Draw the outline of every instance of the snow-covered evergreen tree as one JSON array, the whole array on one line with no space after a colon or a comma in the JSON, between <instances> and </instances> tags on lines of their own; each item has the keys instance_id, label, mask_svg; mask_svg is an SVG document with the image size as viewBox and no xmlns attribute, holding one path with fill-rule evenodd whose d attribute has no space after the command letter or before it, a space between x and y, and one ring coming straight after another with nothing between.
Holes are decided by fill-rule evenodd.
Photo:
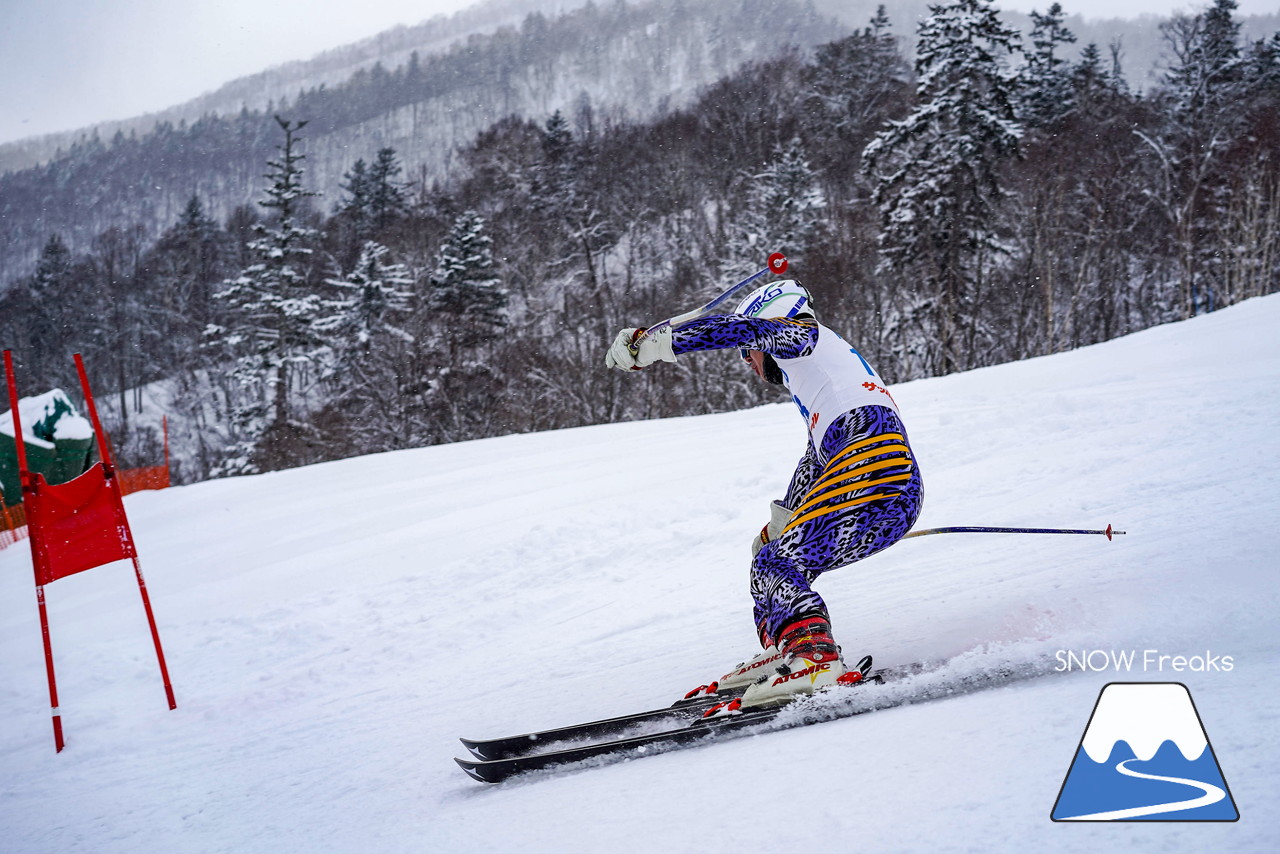
<instances>
[{"instance_id":1,"label":"snow-covered evergreen tree","mask_svg":"<svg viewBox=\"0 0 1280 854\"><path fill-rule=\"evenodd\" d=\"M158 242L152 260L155 266L154 271L162 283L161 294L163 310L184 324L198 322L197 332L209 319L212 286L218 278L219 254L223 247L223 236L216 222L207 213L199 196L193 194L174 226L164 233ZM182 347L190 343L188 336Z\"/></svg>"},{"instance_id":2,"label":"snow-covered evergreen tree","mask_svg":"<svg viewBox=\"0 0 1280 854\"><path fill-rule=\"evenodd\" d=\"M1232 17L1238 6L1236 0L1214 0L1213 5L1196 17L1176 19L1164 28L1176 60L1167 73L1166 81L1184 121L1196 122L1204 111L1217 109L1224 99L1236 95L1243 77L1240 46L1240 24Z\"/></svg>"},{"instance_id":3,"label":"snow-covered evergreen tree","mask_svg":"<svg viewBox=\"0 0 1280 854\"><path fill-rule=\"evenodd\" d=\"M485 220L475 210L467 210L457 217L439 251L436 267L431 277L430 305L432 310L447 316L449 340L465 346L474 346L492 335L507 324L508 292L494 272L494 262L491 249L492 238L487 233Z\"/></svg>"},{"instance_id":4,"label":"snow-covered evergreen tree","mask_svg":"<svg viewBox=\"0 0 1280 854\"><path fill-rule=\"evenodd\" d=\"M369 240L364 245L355 267L344 276L328 279L327 283L336 290L336 297L324 301L324 315L315 322L315 330L326 339L331 349L338 354L367 354L376 336L384 332L408 341L413 337L393 320L410 307L414 277L404 264L389 262L387 246Z\"/></svg>"},{"instance_id":5,"label":"snow-covered evergreen tree","mask_svg":"<svg viewBox=\"0 0 1280 854\"><path fill-rule=\"evenodd\" d=\"M345 174L341 188L347 194L337 207L336 212L347 220L357 240L362 244L372 236L385 229L406 214L408 207L407 186L399 178L403 170L394 148L385 147L378 150L374 163L367 165L364 159L358 159Z\"/></svg>"},{"instance_id":6,"label":"snow-covered evergreen tree","mask_svg":"<svg viewBox=\"0 0 1280 854\"><path fill-rule=\"evenodd\" d=\"M875 174L875 200L881 212L881 274L894 274L914 287L898 318L900 345L907 346L906 336L923 336L927 341L912 354L901 350L905 371L910 375L948 373L973 362L979 347L978 300L986 261L1004 250L994 232L995 210L1005 194L999 179L1001 161L1017 155L1022 128L1015 115L1016 78L1007 61L1020 50L1017 32L1003 25L989 0L953 0L935 7L918 29L916 106L905 119L890 124L864 150L864 165Z\"/></svg>"},{"instance_id":7,"label":"snow-covered evergreen tree","mask_svg":"<svg viewBox=\"0 0 1280 854\"><path fill-rule=\"evenodd\" d=\"M60 234L55 233L47 241L41 251L35 272L23 283L28 296L29 316L26 320L27 354L23 355L32 374L46 381L60 373L62 366L58 363L67 356L59 351L68 338L73 321L74 308L72 298L74 257Z\"/></svg>"},{"instance_id":8,"label":"snow-covered evergreen tree","mask_svg":"<svg viewBox=\"0 0 1280 854\"><path fill-rule=\"evenodd\" d=\"M814 171L807 160L802 141L797 136L775 150L773 157L763 170L746 176L745 208L736 220L727 267L734 272L758 270L763 259L774 252L783 251L794 263L802 263L806 252L820 236L823 230L826 201Z\"/></svg>"},{"instance_id":9,"label":"snow-covered evergreen tree","mask_svg":"<svg viewBox=\"0 0 1280 854\"><path fill-rule=\"evenodd\" d=\"M394 148L385 147L378 150L374 163L370 166L368 174L368 215L374 229L379 230L385 229L407 212L408 204L406 184L398 179L403 170Z\"/></svg>"},{"instance_id":10,"label":"snow-covered evergreen tree","mask_svg":"<svg viewBox=\"0 0 1280 854\"><path fill-rule=\"evenodd\" d=\"M320 296L311 289L307 276L316 231L303 222L305 198L318 194L303 189L301 161L306 157L298 151L297 133L308 123L289 121L275 117L285 136L279 159L269 161L269 184L259 204L275 213L273 217L254 226L255 237L247 246L257 260L237 277L226 281L215 297L221 304L225 320L206 329L206 340L234 358L234 376L244 394L233 407L233 419L241 434L240 449L222 471L229 474L259 470L255 457L259 443L269 428L283 429L289 423L291 380L295 370L315 360L324 346L314 326L323 305Z\"/></svg>"},{"instance_id":11,"label":"snow-covered evergreen tree","mask_svg":"<svg viewBox=\"0 0 1280 854\"><path fill-rule=\"evenodd\" d=\"M1079 62L1071 69L1070 78L1072 91L1071 98L1076 110L1087 116L1093 116L1100 106L1105 103L1114 92L1114 86L1103 64L1101 53L1096 43L1089 43L1082 50Z\"/></svg>"},{"instance_id":12,"label":"snow-covered evergreen tree","mask_svg":"<svg viewBox=\"0 0 1280 854\"><path fill-rule=\"evenodd\" d=\"M1164 185L1157 197L1175 236L1181 279L1181 301L1183 317L1217 308L1217 254L1210 236L1230 199L1227 156L1246 124L1246 111L1239 108L1249 98L1251 81L1239 45L1240 24L1233 19L1237 0L1216 0L1208 10L1193 16L1179 15L1161 26L1174 59L1167 74L1163 94L1171 106L1160 139L1145 138L1158 155Z\"/></svg>"},{"instance_id":13,"label":"snow-covered evergreen tree","mask_svg":"<svg viewBox=\"0 0 1280 854\"><path fill-rule=\"evenodd\" d=\"M353 269L344 275L326 280L335 293L325 301L325 315L316 322L316 329L327 342L330 352L325 373L328 403L333 407L330 414L341 413L349 424L366 437L361 441L385 450L401 446L408 437L396 431L412 401L401 395L405 371L415 339L404 327L412 306L414 276L404 264L390 261L390 250L383 244L367 240Z\"/></svg>"},{"instance_id":14,"label":"snow-covered evergreen tree","mask_svg":"<svg viewBox=\"0 0 1280 854\"><path fill-rule=\"evenodd\" d=\"M843 39L818 46L815 56L812 79L813 98L821 105L825 123L829 122L842 136L856 136L867 132L868 127L878 124L878 117L893 106L890 101L894 100L910 77L910 67L900 53L896 37L892 33L885 7L882 3L866 28Z\"/></svg>"},{"instance_id":15,"label":"snow-covered evergreen tree","mask_svg":"<svg viewBox=\"0 0 1280 854\"><path fill-rule=\"evenodd\" d=\"M572 203L575 190L574 169L574 139L567 120L558 109L548 120L542 133L543 162L537 178L540 192L536 194L541 204L551 207L566 207Z\"/></svg>"},{"instance_id":16,"label":"snow-covered evergreen tree","mask_svg":"<svg viewBox=\"0 0 1280 854\"><path fill-rule=\"evenodd\" d=\"M362 158L356 160L351 169L344 174L344 182L339 186L348 195L338 204L337 213L346 216L358 240L364 240L372 229L370 199L372 194L370 177L366 162Z\"/></svg>"},{"instance_id":17,"label":"snow-covered evergreen tree","mask_svg":"<svg viewBox=\"0 0 1280 854\"><path fill-rule=\"evenodd\" d=\"M1274 95L1280 91L1280 31L1276 31L1269 39L1259 40L1251 45L1245 57L1247 78L1259 93L1269 93Z\"/></svg>"},{"instance_id":18,"label":"snow-covered evergreen tree","mask_svg":"<svg viewBox=\"0 0 1280 854\"><path fill-rule=\"evenodd\" d=\"M1060 3L1054 2L1044 15L1034 10L1030 13L1033 25L1031 32L1032 50L1027 52L1020 80L1022 88L1019 113L1027 125L1035 127L1051 124L1072 110L1074 89L1071 84L1070 63L1063 55L1065 46L1076 41L1076 37L1064 24L1065 15Z\"/></svg>"}]
</instances>

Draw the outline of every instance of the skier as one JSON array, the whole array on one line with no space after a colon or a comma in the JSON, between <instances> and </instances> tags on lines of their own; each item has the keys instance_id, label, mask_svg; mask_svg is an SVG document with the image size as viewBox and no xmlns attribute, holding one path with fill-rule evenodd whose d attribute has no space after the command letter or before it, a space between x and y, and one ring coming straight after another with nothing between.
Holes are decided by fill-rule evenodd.
<instances>
[{"instance_id":1,"label":"skier","mask_svg":"<svg viewBox=\"0 0 1280 854\"><path fill-rule=\"evenodd\" d=\"M922 500L922 481L896 406L880 376L851 345L816 319L809 292L795 280L762 285L741 301L732 314L708 316L658 329L652 336L635 327L621 330L605 356L606 367L638 371L659 361L674 362L678 356L698 351L737 348L749 367L766 382L785 385L806 422L810 439L783 499L770 504L770 520L754 539L750 582L756 630L763 651L705 689L709 695L748 685L740 703L742 708L778 705L800 694L861 677L848 672L833 636L828 609L811 585L820 574L868 557L900 540L917 520Z\"/></svg>"}]
</instances>

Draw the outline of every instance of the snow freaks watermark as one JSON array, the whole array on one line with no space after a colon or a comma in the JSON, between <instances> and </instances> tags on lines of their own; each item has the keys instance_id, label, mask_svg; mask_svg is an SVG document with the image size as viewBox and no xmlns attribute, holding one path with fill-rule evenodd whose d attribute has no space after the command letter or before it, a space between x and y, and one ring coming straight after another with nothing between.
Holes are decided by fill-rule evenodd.
<instances>
[{"instance_id":1,"label":"snow freaks watermark","mask_svg":"<svg viewBox=\"0 0 1280 854\"><path fill-rule=\"evenodd\" d=\"M1231 672L1236 664L1230 655L1215 654L1207 649L1203 654L1167 654L1155 649L1134 650L1097 649L1087 650L1057 650L1055 672L1070 672L1074 671L1103 672L1183 673Z\"/></svg>"},{"instance_id":2,"label":"snow freaks watermark","mask_svg":"<svg viewBox=\"0 0 1280 854\"><path fill-rule=\"evenodd\" d=\"M1108 683L1100 694L1050 816L1054 822L1144 821L1186 821L1235 822L1240 816L1189 690L1181 683L1154 682L1142 683Z\"/></svg>"}]
</instances>

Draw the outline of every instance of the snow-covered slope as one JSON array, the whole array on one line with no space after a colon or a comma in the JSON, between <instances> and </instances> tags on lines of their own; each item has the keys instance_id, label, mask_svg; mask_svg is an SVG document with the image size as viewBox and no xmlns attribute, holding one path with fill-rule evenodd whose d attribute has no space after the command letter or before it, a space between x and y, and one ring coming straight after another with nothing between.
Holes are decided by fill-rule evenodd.
<instances>
[{"instance_id":1,"label":"snow-covered slope","mask_svg":"<svg viewBox=\"0 0 1280 854\"><path fill-rule=\"evenodd\" d=\"M130 568L117 564L59 581L47 590L68 749L53 753L37 618L26 546L0 551L0 819L6 851L613 851L1271 851L1279 804L1276 557L1280 552L1280 350L1280 295L1094 347L894 388L927 484L923 526L978 524L1120 527L1122 538L961 535L915 539L820 580L842 642L888 663L926 659L1049 658L1065 650L1139 651L1132 670L1056 674L988 691L755 738L485 788L454 767L458 735L489 736L651 707L718 675L752 650L747 580L748 544L802 449L803 424L787 404L716 416L606 426L435 447L128 497L180 707L167 712ZM1235 824L1057 825L1048 816L1102 685L1130 679L1187 683L1243 818ZM1170 656L1230 656L1231 671L1142 670L1142 650Z\"/></svg>"}]
</instances>

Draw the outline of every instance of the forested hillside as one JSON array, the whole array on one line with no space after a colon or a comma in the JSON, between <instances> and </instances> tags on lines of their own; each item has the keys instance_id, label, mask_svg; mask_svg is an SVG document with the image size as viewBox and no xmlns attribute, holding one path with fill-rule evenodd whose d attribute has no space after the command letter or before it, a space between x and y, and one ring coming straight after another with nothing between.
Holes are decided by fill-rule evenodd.
<instances>
[{"instance_id":1,"label":"forested hillside","mask_svg":"<svg viewBox=\"0 0 1280 854\"><path fill-rule=\"evenodd\" d=\"M37 135L0 144L0 173L17 171L61 157L75 144L96 136L107 141L117 133L145 135L163 122L174 126L194 122L208 114L235 115L244 108L261 111L284 99L293 99L300 91L343 84L360 69L370 69L377 64L393 69L407 62L415 51L422 57L444 52L468 37L488 35L503 27L517 27L533 11L561 13L590 0L482 0L451 15L437 15L413 25L401 25L360 41L334 47L307 59L287 61L223 83L215 89L181 103L170 105L156 112L97 123L89 127ZM121 55L119 62L127 66L132 58ZM300 18L298 27L307 27L309 22Z\"/></svg>"},{"instance_id":2,"label":"forested hillside","mask_svg":"<svg viewBox=\"0 0 1280 854\"><path fill-rule=\"evenodd\" d=\"M816 298L822 319L844 332L892 380L938 374L1080 346L1275 290L1280 277L1280 37L1244 39L1232 0L1166 22L1162 31L1172 59L1157 88L1137 94L1100 44L1080 44L1055 3L1022 39L985 0L949 0L912 32L897 32L881 13L850 35L748 64L700 89L690 102L642 117L602 108L562 83L563 64L583 64L582 79L610 74L615 65L576 55L571 44L616 30L646 60L631 20L655 13L648 7L588 8L558 19L535 18L484 46L518 53L521 44L560 45L545 64L495 63L464 51L384 73L393 81L453 80L460 103L487 84L512 93L530 82L499 70L527 67L566 103L535 117L489 116L447 172L427 181L412 172L413 153L376 134L346 140L360 158L334 176L312 144L392 109L372 101L401 90L366 75L261 113L208 121L209 138L239 138L256 159L227 165L191 142L195 125L83 152L74 168L113 190L96 199L61 198L41 182L51 205L111 205L117 193L130 200L83 247L55 230L41 238L38 268L0 296L0 342L17 350L25 389L68 384L69 353L84 351L98 389L121 394L112 435L126 460L153 461L155 434L130 420L125 390L151 385L176 426L182 479L264 470L375 451L537 429L727 409L774 398L732 355L681 361L674 370L628 377L601 368L603 349L619 326L645 324L702 302L780 249ZM646 37L706 66L752 55L707 29L686 37L654 20ZM116 148L148 168L201 176L166 213L135 179L115 179ZM239 180L252 184L256 204L220 211L208 188ZM803 44L773 25L772 41ZM145 154L168 139L173 155Z\"/></svg>"},{"instance_id":3,"label":"forested hillside","mask_svg":"<svg viewBox=\"0 0 1280 854\"><path fill-rule=\"evenodd\" d=\"M118 130L108 138L96 133L73 142L62 157L0 176L0 284L30 272L43 241L58 232L73 250L86 250L96 234L123 223L140 226L150 240L175 221L193 192L201 197L209 214L223 222L239 206L253 204L260 190L264 161L274 152L273 113L310 117L311 125L303 143L308 156L308 185L333 200L338 196L343 176L360 153L395 147L416 184L425 187L455 170L457 150L506 115L544 118L553 112L591 110L604 118L642 120L690 101L699 88L733 72L745 62L775 56L793 46L809 48L842 32L832 19L820 16L802 0L736 0L730 3L649 0L643 3L589 4L556 18L537 13L487 34L475 33L439 52L406 51L396 40L388 39L386 60L356 62L357 70L344 80L296 88L268 103L231 96L247 106L159 122L148 132Z\"/></svg>"}]
</instances>

